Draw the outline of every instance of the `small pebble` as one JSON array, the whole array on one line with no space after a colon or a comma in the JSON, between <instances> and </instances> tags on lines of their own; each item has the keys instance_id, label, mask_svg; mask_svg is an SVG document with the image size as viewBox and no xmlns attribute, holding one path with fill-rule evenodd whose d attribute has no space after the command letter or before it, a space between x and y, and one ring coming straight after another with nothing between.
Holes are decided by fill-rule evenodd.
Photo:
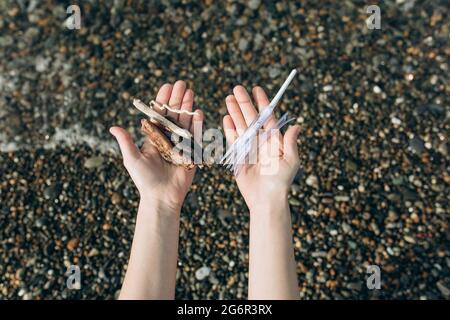
<instances>
[{"instance_id":1,"label":"small pebble","mask_svg":"<svg viewBox=\"0 0 450 320\"><path fill-rule=\"evenodd\" d=\"M195 275L196 279L200 281L203 280L209 276L210 272L211 271L209 267L204 266L200 268L195 272Z\"/></svg>"},{"instance_id":2,"label":"small pebble","mask_svg":"<svg viewBox=\"0 0 450 320\"><path fill-rule=\"evenodd\" d=\"M93 156L95 157L91 157L85 160L84 167L88 169L91 169L99 167L103 164L104 158L101 156Z\"/></svg>"}]
</instances>

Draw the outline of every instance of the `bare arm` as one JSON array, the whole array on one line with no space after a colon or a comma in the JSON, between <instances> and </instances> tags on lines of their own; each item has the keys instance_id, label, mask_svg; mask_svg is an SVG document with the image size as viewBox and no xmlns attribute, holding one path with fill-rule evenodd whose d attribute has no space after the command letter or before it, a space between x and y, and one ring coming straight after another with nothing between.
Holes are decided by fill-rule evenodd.
<instances>
[{"instance_id":1,"label":"bare arm","mask_svg":"<svg viewBox=\"0 0 450 320\"><path fill-rule=\"evenodd\" d=\"M140 193L141 198L139 206L130 258L122 289L119 299L173 299L175 295L175 286L179 232L180 210L185 197L191 185L195 170L187 170L182 167L175 166L163 160L160 154L147 138L141 149L137 148L128 133L120 127L113 127L109 130L116 138L123 156L124 165ZM173 105L173 110L178 109L189 111L181 116L175 112L167 113L165 109L155 110L162 115L179 122L183 128L188 129L193 133L194 125L202 127L203 113L198 109L193 117L188 113L192 111L194 94L192 90L186 88L185 81L177 81L174 85L166 84L161 87L156 98L157 103Z\"/></svg>"},{"instance_id":2,"label":"bare arm","mask_svg":"<svg viewBox=\"0 0 450 320\"><path fill-rule=\"evenodd\" d=\"M179 231L179 209L175 208L171 208L164 204L149 200L141 200L139 207L130 258L127 271L120 295L119 299L174 299L175 295L175 288Z\"/></svg>"},{"instance_id":3,"label":"bare arm","mask_svg":"<svg viewBox=\"0 0 450 320\"><path fill-rule=\"evenodd\" d=\"M297 281L296 266L294 254L291 221L289 206L286 198L281 197L279 200L271 200L267 204L257 208L251 209L250 216L250 250L249 273L249 291L248 295L249 299L299 299Z\"/></svg>"},{"instance_id":4,"label":"bare arm","mask_svg":"<svg viewBox=\"0 0 450 320\"><path fill-rule=\"evenodd\" d=\"M293 244L290 213L287 198L289 188L300 164L297 145L299 126L291 126L283 136L279 131L274 132L268 140L265 147L259 150L257 163L247 164L236 179L238 187L250 210L250 230L249 299L299 299ZM238 86L233 89L233 94L225 98L229 114L223 118L225 134L230 145L240 135L244 133L248 125L257 117L257 112L246 90L242 86ZM260 110L268 105L269 101L263 89L256 86L253 90L253 96ZM277 121L273 115L265 126L271 126Z\"/></svg>"}]
</instances>

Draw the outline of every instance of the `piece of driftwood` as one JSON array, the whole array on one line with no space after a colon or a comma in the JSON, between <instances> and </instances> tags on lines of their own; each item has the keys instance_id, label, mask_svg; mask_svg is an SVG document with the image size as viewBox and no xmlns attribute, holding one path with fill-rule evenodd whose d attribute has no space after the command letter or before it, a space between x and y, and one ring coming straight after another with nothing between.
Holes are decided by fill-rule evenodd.
<instances>
[{"instance_id":1,"label":"piece of driftwood","mask_svg":"<svg viewBox=\"0 0 450 320\"><path fill-rule=\"evenodd\" d=\"M178 126L166 118L155 111L150 107L146 105L141 101L137 99L133 99L133 104L136 108L148 116L152 122L161 124L165 128L169 131L187 139L193 139L192 134L187 130Z\"/></svg>"},{"instance_id":2,"label":"piece of driftwood","mask_svg":"<svg viewBox=\"0 0 450 320\"><path fill-rule=\"evenodd\" d=\"M178 166L182 166L187 169L192 169L195 165L191 158L182 154L175 149L173 144L170 140L162 131L160 127L152 121L148 119L141 119L141 129L143 133L147 136L152 144L159 152L164 159L169 162L173 164Z\"/></svg>"},{"instance_id":3,"label":"piece of driftwood","mask_svg":"<svg viewBox=\"0 0 450 320\"><path fill-rule=\"evenodd\" d=\"M162 110L165 109L179 114L186 113L190 115L194 115L197 113L184 110L175 109L165 104L161 105L155 101L151 101L150 106L145 105L142 101L134 98L133 104L136 108L148 116L150 118L141 120L141 130L149 139L152 144L166 161L178 166L182 166L187 169L191 169L196 166L201 168L205 165L210 165L210 163L195 163L193 159L202 159L202 148L195 140L191 132L179 126L179 125L156 112L152 107L157 107ZM187 139L190 144L190 150L192 151L190 155L184 155L176 148L171 140L171 134Z\"/></svg>"},{"instance_id":4,"label":"piece of driftwood","mask_svg":"<svg viewBox=\"0 0 450 320\"><path fill-rule=\"evenodd\" d=\"M197 114L197 112L193 112L183 109L177 109L173 108L166 104L160 104L154 100L153 99L150 103L150 107L156 107L161 110L167 110L173 112L173 113L182 114L192 115L192 116Z\"/></svg>"}]
</instances>

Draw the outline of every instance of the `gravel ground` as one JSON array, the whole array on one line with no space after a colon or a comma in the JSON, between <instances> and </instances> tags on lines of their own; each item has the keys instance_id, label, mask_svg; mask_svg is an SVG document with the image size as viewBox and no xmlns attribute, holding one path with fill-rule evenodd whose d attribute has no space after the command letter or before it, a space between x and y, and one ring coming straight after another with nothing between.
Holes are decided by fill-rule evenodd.
<instances>
[{"instance_id":1,"label":"gravel ground","mask_svg":"<svg viewBox=\"0 0 450 320\"><path fill-rule=\"evenodd\" d=\"M163 82L185 79L197 94L197 106L204 108L207 128L218 127L225 110L224 99L239 82L248 87L261 84L272 96L291 68L298 67L300 74L284 97L280 111L288 111L300 124L301 168L292 187L291 202L300 291L302 299L425 299L450 298L449 169L448 140L449 124L449 10L447 1L385 0L381 6L381 31L366 28L365 1L259 1L194 1L182 0L148 1L82 1L82 30L68 30L63 26L69 1L1 1L0 9L0 299L56 299L67 298L110 299L116 297L124 275L133 233L138 196L123 167L116 145L106 129L115 123L127 127L140 142L139 117L132 109L130 97L150 100ZM246 298L247 286L248 244L248 211L230 175L219 167L198 172L182 213L177 299ZM66 268L73 263L82 267L82 290L65 290ZM366 266L377 263L382 271L382 289L371 291L366 288Z\"/></svg>"}]
</instances>

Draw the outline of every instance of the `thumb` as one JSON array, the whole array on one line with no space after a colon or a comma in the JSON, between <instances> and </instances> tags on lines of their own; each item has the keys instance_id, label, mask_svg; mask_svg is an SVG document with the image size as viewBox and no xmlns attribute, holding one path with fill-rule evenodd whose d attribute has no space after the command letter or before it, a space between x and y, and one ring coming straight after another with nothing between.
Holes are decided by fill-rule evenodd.
<instances>
[{"instance_id":1,"label":"thumb","mask_svg":"<svg viewBox=\"0 0 450 320\"><path fill-rule=\"evenodd\" d=\"M131 137L127 131L120 127L115 126L110 128L110 132L116 139L119 145L123 158L124 163L137 159L140 155L140 152L134 143Z\"/></svg>"},{"instance_id":2,"label":"thumb","mask_svg":"<svg viewBox=\"0 0 450 320\"><path fill-rule=\"evenodd\" d=\"M295 125L289 127L284 136L283 147L284 152L286 160L287 160L292 163L297 163L299 160L298 148L297 143L297 139L300 131L300 127L299 125Z\"/></svg>"}]
</instances>

